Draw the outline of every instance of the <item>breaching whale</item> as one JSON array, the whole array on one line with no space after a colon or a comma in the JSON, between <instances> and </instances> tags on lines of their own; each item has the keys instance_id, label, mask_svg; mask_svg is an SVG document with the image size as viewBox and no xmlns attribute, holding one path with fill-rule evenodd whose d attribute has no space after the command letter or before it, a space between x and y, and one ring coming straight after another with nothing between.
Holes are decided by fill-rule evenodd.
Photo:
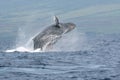
<instances>
[{"instance_id":1,"label":"breaching whale","mask_svg":"<svg viewBox=\"0 0 120 80\"><path fill-rule=\"evenodd\" d=\"M62 35L67 33L74 29L76 26L74 23L63 23L59 22L58 16L57 18L55 15L54 21L55 19L55 23L51 25L41 32L36 36L33 38L34 48L34 50L39 49L41 49L41 51L46 50L51 46L57 42L62 36ZM72 36L71 37L72 39Z\"/></svg>"}]
</instances>

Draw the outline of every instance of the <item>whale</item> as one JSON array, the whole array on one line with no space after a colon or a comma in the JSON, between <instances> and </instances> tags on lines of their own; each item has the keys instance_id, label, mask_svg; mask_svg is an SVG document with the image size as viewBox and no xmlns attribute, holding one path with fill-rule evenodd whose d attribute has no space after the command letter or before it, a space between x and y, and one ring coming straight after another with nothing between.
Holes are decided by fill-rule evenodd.
<instances>
[{"instance_id":1,"label":"whale","mask_svg":"<svg viewBox=\"0 0 120 80\"><path fill-rule=\"evenodd\" d=\"M52 47L58 40L62 38L63 35L73 30L76 26L75 24L71 22L65 23L59 22L59 20L57 16L54 16L54 24L51 25L44 29L43 31L36 35L33 39L33 46L34 50L39 49L42 51L45 51ZM72 36L71 37L72 39Z\"/></svg>"}]
</instances>

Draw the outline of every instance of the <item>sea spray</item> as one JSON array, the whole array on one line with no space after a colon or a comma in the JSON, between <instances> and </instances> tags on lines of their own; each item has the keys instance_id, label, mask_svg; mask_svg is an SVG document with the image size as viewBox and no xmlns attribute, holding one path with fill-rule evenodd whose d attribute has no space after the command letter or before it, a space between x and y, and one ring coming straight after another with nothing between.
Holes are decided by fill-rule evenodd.
<instances>
[{"instance_id":1,"label":"sea spray","mask_svg":"<svg viewBox=\"0 0 120 80\"><path fill-rule=\"evenodd\" d=\"M57 43L52 46L53 47L46 51L78 51L83 49L84 47L83 46L87 43L87 39L86 38L85 33L83 33L76 28L74 30L67 34L63 35L61 39L60 40L59 39ZM41 50L40 49L34 50L33 51L33 47L34 43L33 45L33 40L32 40L34 36L32 36L28 39L24 39L26 38L26 36L23 31L22 33L20 29L19 32L20 30L19 35L19 37L17 41L18 43L15 44L17 45L15 49L8 50L5 52L12 52L16 51L21 52L41 52ZM24 41L25 40L27 41Z\"/></svg>"},{"instance_id":2,"label":"sea spray","mask_svg":"<svg viewBox=\"0 0 120 80\"><path fill-rule=\"evenodd\" d=\"M18 25L19 26L18 29L17 36L15 41L15 45L10 47L12 48L10 50L6 50L6 52L12 52L16 51L23 52L35 52L33 51L38 52L40 51L41 53L40 49L34 50L33 49L33 40L32 39L39 33L43 30L50 24L51 24L52 20L50 20L51 18L50 17L44 18L42 18L42 21L38 21L38 18L40 17L37 17L31 20L25 21L25 23L24 24L20 26Z\"/></svg>"},{"instance_id":3,"label":"sea spray","mask_svg":"<svg viewBox=\"0 0 120 80\"><path fill-rule=\"evenodd\" d=\"M77 26L74 30L69 33L64 35L53 47L54 47L52 51L78 51L83 49L83 47L87 42L85 33L80 32L82 31L77 30Z\"/></svg>"}]
</instances>

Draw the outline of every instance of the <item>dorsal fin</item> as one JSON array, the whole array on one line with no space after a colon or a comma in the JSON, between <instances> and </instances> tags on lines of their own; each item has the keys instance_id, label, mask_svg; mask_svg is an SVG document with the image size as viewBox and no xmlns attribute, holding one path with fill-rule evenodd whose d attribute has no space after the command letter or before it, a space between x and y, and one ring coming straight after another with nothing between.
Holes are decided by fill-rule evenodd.
<instances>
[{"instance_id":1,"label":"dorsal fin","mask_svg":"<svg viewBox=\"0 0 120 80\"><path fill-rule=\"evenodd\" d=\"M58 25L59 25L59 21L58 17L54 16L55 24Z\"/></svg>"},{"instance_id":2,"label":"dorsal fin","mask_svg":"<svg viewBox=\"0 0 120 80\"><path fill-rule=\"evenodd\" d=\"M60 28L59 21L58 17L54 16L55 26L55 27Z\"/></svg>"}]
</instances>

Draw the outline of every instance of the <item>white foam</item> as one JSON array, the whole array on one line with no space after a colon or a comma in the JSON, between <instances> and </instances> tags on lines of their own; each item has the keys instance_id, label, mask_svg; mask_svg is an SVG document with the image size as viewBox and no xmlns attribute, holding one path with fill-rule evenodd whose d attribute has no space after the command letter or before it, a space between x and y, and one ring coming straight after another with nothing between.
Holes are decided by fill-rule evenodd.
<instances>
[{"instance_id":1,"label":"white foam","mask_svg":"<svg viewBox=\"0 0 120 80\"><path fill-rule=\"evenodd\" d=\"M74 31L76 32L74 32L67 34L66 34L63 36L62 37L56 44L52 46L48 49L46 49L47 45L47 44L43 47L43 51L40 50L42 49L38 49L34 50L33 47L33 42L31 37L26 44L22 45L22 44L17 47L13 49L7 50L4 52L43 52L54 51L52 52L61 51L80 51L78 50L83 49L84 43L85 45L86 39L84 33L79 33L78 35L78 32ZM48 43L49 45L49 42Z\"/></svg>"},{"instance_id":2,"label":"white foam","mask_svg":"<svg viewBox=\"0 0 120 80\"><path fill-rule=\"evenodd\" d=\"M34 50L23 47L19 47L17 48L4 51L7 52L44 52L39 49Z\"/></svg>"}]
</instances>

